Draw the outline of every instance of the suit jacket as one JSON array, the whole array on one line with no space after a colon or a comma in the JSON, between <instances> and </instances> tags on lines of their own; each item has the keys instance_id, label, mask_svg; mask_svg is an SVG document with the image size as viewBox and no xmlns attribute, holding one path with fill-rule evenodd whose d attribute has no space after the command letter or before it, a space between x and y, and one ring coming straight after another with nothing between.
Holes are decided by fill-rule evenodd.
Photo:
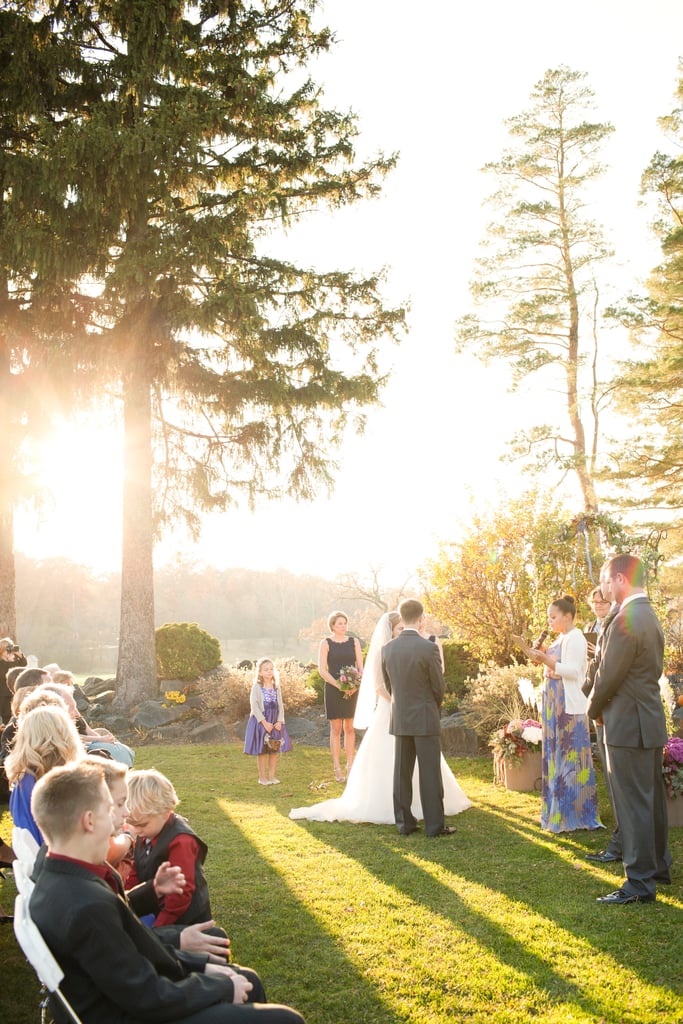
<instances>
[{"instance_id":1,"label":"suit jacket","mask_svg":"<svg viewBox=\"0 0 683 1024\"><path fill-rule=\"evenodd\" d=\"M392 695L389 732L393 735L435 735L440 733L440 709L444 694L444 682L439 650L436 644L422 637L415 630L405 630L382 648L382 671L387 689Z\"/></svg>"},{"instance_id":2,"label":"suit jacket","mask_svg":"<svg viewBox=\"0 0 683 1024\"><path fill-rule=\"evenodd\" d=\"M581 688L586 697L590 697L593 688L595 676L600 663L601 657L606 641L606 636L611 626L619 611L619 605L613 604L608 613L603 619L599 631L598 639L594 656L588 663L586 677L584 682Z\"/></svg>"},{"instance_id":3,"label":"suit jacket","mask_svg":"<svg viewBox=\"0 0 683 1024\"><path fill-rule=\"evenodd\" d=\"M663 746L667 739L666 722L658 683L663 671L664 638L660 624L648 599L643 596L635 599L619 610L606 635L594 681L594 686L587 713L593 719L603 717L605 743L614 746L653 748Z\"/></svg>"},{"instance_id":4,"label":"suit jacket","mask_svg":"<svg viewBox=\"0 0 683 1024\"><path fill-rule=\"evenodd\" d=\"M132 912L123 898L117 896L109 885L87 868L71 861L46 857L36 879L30 902L31 915L65 975L61 989L86 1024L126 1024L130 1021L163 1022L185 1018L221 1001L232 1002L233 988L230 978L190 973L185 964L159 941L153 930L144 926ZM55 1007L57 1021L65 1019Z\"/></svg>"}]
</instances>

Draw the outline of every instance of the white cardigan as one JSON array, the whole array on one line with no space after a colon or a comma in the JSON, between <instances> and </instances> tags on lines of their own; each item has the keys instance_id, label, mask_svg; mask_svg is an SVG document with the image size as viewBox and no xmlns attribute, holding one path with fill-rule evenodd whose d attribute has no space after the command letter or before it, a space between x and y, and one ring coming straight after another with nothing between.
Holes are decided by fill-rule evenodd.
<instances>
[{"instance_id":1,"label":"white cardigan","mask_svg":"<svg viewBox=\"0 0 683 1024\"><path fill-rule=\"evenodd\" d=\"M256 681L252 686L250 694L250 702L251 714L256 718L257 722L262 723L266 721L265 716L265 710L263 692L260 684ZM277 693L278 715L278 721L284 723L285 719L284 706L280 686L275 687Z\"/></svg>"},{"instance_id":2,"label":"white cardigan","mask_svg":"<svg viewBox=\"0 0 683 1024\"><path fill-rule=\"evenodd\" d=\"M561 659L551 674L562 679L565 698L565 709L568 714L577 715L585 715L589 700L580 689L585 679L587 667L587 647L586 640L582 632L575 627L561 637Z\"/></svg>"}]
</instances>

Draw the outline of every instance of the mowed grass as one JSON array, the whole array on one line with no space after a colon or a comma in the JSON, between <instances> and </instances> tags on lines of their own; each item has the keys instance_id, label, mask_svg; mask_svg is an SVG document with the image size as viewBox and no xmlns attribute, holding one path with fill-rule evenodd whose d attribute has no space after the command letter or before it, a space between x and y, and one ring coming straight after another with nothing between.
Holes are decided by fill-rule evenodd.
<instances>
[{"instance_id":1,"label":"mowed grass","mask_svg":"<svg viewBox=\"0 0 683 1024\"><path fill-rule=\"evenodd\" d=\"M207 869L215 918L230 934L235 960L260 971L271 999L296 1006L310 1024L487 1022L493 1024L593 1022L678 1024L683 1018L683 829L671 830L674 885L662 890L654 906L601 907L594 898L619 886L622 866L591 865L584 853L602 848L606 834L603 830L553 837L538 828L540 795L512 793L493 785L490 759L457 759L450 762L474 807L453 819L458 833L451 838L399 837L392 827L289 820L289 808L338 795L343 787L333 781L329 751L301 746L279 760L280 787L258 787L255 761L234 747L148 747L137 750L137 767L156 767L172 778L182 802L179 808L209 845ZM0 1019L16 1024L37 1020L35 983L17 950L10 927L1 926ZM12 906L14 887L9 871L0 898L6 910ZM8 840L11 825L6 811L0 829ZM608 807L601 779L601 808Z\"/></svg>"}]
</instances>

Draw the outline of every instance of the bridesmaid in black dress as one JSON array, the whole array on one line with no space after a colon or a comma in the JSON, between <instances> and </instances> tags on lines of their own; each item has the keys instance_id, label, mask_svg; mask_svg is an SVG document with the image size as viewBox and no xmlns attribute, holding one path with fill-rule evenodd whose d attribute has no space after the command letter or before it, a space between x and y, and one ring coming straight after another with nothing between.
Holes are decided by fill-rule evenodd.
<instances>
[{"instance_id":1,"label":"bridesmaid in black dress","mask_svg":"<svg viewBox=\"0 0 683 1024\"><path fill-rule=\"evenodd\" d=\"M330 722L330 746L332 754L335 777L338 782L345 781L346 777L340 765L342 727L344 732L344 747L347 764L347 773L351 769L355 751L355 737L353 721L357 699L357 689L351 697L345 697L340 688L337 680L343 667L355 666L361 674L363 666L361 647L358 639L347 637L348 617L342 611L334 611L328 618L328 626L331 634L320 642L318 664L320 674L325 682L325 701L326 715Z\"/></svg>"}]
</instances>

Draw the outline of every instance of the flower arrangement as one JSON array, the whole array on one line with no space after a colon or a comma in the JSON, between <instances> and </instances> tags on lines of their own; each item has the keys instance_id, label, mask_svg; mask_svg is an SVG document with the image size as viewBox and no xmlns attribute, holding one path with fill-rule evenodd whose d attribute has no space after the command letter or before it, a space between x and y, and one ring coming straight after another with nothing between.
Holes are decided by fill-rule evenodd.
<instances>
[{"instance_id":1,"label":"flower arrangement","mask_svg":"<svg viewBox=\"0 0 683 1024\"><path fill-rule=\"evenodd\" d=\"M361 674L355 666L346 666L341 669L338 679L339 686L345 699L350 699L357 690L360 685L361 678Z\"/></svg>"},{"instance_id":2,"label":"flower arrangement","mask_svg":"<svg viewBox=\"0 0 683 1024\"><path fill-rule=\"evenodd\" d=\"M541 723L532 719L513 719L504 728L498 729L488 745L493 749L495 778L498 783L503 781L505 765L512 766L519 764L526 753L535 753L541 751L542 731Z\"/></svg>"},{"instance_id":3,"label":"flower arrangement","mask_svg":"<svg viewBox=\"0 0 683 1024\"><path fill-rule=\"evenodd\" d=\"M663 763L662 770L668 795L672 798L683 797L683 739L676 737L670 737L663 749Z\"/></svg>"}]
</instances>

